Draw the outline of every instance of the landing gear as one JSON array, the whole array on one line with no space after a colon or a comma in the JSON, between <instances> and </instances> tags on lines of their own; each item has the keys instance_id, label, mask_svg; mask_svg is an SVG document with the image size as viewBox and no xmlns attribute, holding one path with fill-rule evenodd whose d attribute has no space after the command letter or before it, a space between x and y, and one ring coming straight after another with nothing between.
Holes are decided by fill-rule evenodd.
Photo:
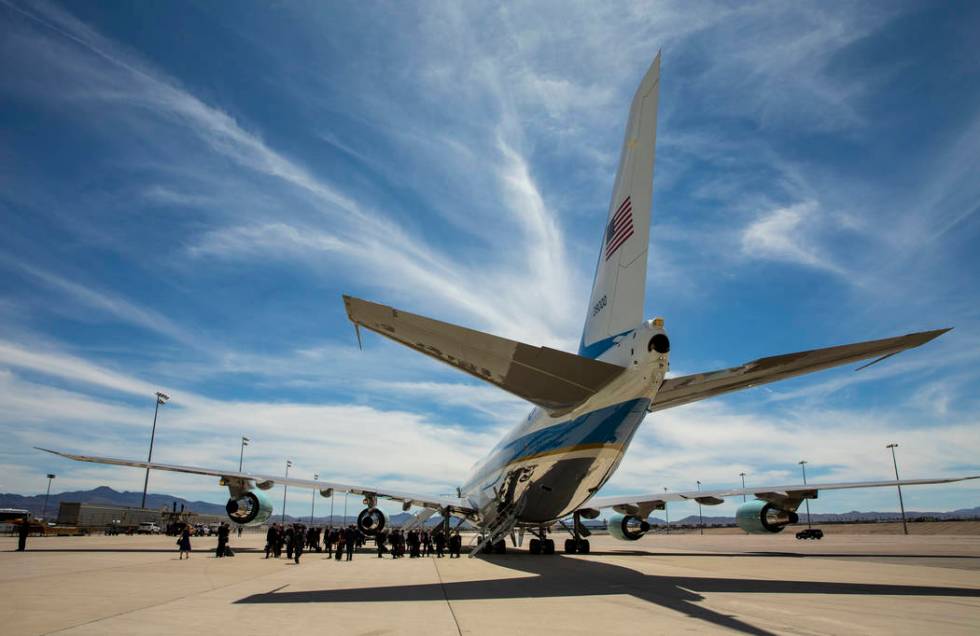
<instances>
[{"instance_id":1,"label":"landing gear","mask_svg":"<svg viewBox=\"0 0 980 636\"><path fill-rule=\"evenodd\" d=\"M551 539L540 538L530 539L529 546L529 554L541 554L550 555L555 553L555 542ZM542 528L536 533L538 537L542 537L546 536L546 529Z\"/></svg>"},{"instance_id":2,"label":"landing gear","mask_svg":"<svg viewBox=\"0 0 980 636\"><path fill-rule=\"evenodd\" d=\"M581 515L578 511L573 514L573 523L571 531L572 538L565 540L564 547L565 554L589 554L590 550L589 540L582 538L591 535L589 531L581 522ZM568 528L563 522L562 527Z\"/></svg>"},{"instance_id":3,"label":"landing gear","mask_svg":"<svg viewBox=\"0 0 980 636\"><path fill-rule=\"evenodd\" d=\"M565 540L564 551L567 554L590 554L590 544L588 540L584 539L577 539L573 538Z\"/></svg>"},{"instance_id":4,"label":"landing gear","mask_svg":"<svg viewBox=\"0 0 980 636\"><path fill-rule=\"evenodd\" d=\"M492 545L492 552L496 554L506 554L506 544L505 540L501 539Z\"/></svg>"}]
</instances>

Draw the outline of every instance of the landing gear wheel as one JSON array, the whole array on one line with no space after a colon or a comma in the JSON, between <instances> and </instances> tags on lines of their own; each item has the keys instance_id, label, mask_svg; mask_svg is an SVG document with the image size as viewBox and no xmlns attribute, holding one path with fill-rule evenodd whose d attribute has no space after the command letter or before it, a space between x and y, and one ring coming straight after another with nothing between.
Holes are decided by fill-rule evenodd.
<instances>
[{"instance_id":1,"label":"landing gear wheel","mask_svg":"<svg viewBox=\"0 0 980 636\"><path fill-rule=\"evenodd\" d=\"M590 554L590 545L589 540L579 539L576 546L578 554Z\"/></svg>"},{"instance_id":2,"label":"landing gear wheel","mask_svg":"<svg viewBox=\"0 0 980 636\"><path fill-rule=\"evenodd\" d=\"M506 554L506 544L505 540L499 540L492 545L492 552L498 554Z\"/></svg>"},{"instance_id":3,"label":"landing gear wheel","mask_svg":"<svg viewBox=\"0 0 980 636\"><path fill-rule=\"evenodd\" d=\"M553 539L547 539L542 542L542 553L547 555L551 555L555 553L555 545Z\"/></svg>"},{"instance_id":4,"label":"landing gear wheel","mask_svg":"<svg viewBox=\"0 0 980 636\"><path fill-rule=\"evenodd\" d=\"M564 543L564 552L567 554L573 554L577 552L576 540L572 539L566 539Z\"/></svg>"},{"instance_id":5,"label":"landing gear wheel","mask_svg":"<svg viewBox=\"0 0 980 636\"><path fill-rule=\"evenodd\" d=\"M541 541L537 539L531 539L529 543L529 550L530 554L535 554L533 555L541 554L542 548Z\"/></svg>"}]
</instances>

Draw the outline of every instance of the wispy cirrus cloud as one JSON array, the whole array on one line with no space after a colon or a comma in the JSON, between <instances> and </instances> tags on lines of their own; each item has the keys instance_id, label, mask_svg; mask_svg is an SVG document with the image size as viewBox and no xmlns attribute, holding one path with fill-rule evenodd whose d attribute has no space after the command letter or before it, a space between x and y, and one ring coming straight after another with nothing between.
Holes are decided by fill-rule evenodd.
<instances>
[{"instance_id":1,"label":"wispy cirrus cloud","mask_svg":"<svg viewBox=\"0 0 980 636\"><path fill-rule=\"evenodd\" d=\"M814 202L805 202L774 210L753 222L744 229L741 236L742 253L749 258L773 260L799 264L826 270L847 278L848 273L824 255L814 246L809 244L809 224L813 223L813 217L817 207Z\"/></svg>"},{"instance_id":2,"label":"wispy cirrus cloud","mask_svg":"<svg viewBox=\"0 0 980 636\"><path fill-rule=\"evenodd\" d=\"M329 470L438 489L454 482L522 403L373 337L359 354L338 297L350 293L536 344L574 349L634 82L660 48L664 57L648 304L671 325L675 365L690 372L737 364L761 355L951 324L958 329L932 347L855 374L801 381L656 417L646 424L612 487L629 489L655 479L679 486L691 477L724 482L735 464L761 479L789 477L785 454L830 463L862 419L873 424L855 448L889 432L886 416L923 449L922 471L942 470L942 447L973 447L959 428L971 424L969 353L980 323L968 245L975 232L976 125L950 105L976 103L968 81L942 79L966 71L936 52L961 50L948 30L929 52L902 28L919 7L733 5L447 4L420 15L411 8L285 6L271 13L196 7L201 20L181 30L182 44L133 37L123 15L117 24L85 6L0 2L0 85L11 145L0 152L0 211L13 229L0 238L15 275L0 291L0 326L8 327L0 358L10 414L2 428L25 443L70 437L91 450L126 455L145 444L145 424L124 425L159 387L174 392L162 433L174 460L235 462L237 434L253 433L257 464L274 473L292 452L301 468ZM898 89L930 73L932 106ZM78 480L125 483L113 469L82 467ZM12 474L26 484L41 462L17 457ZM174 342L165 355L143 349L147 332ZM826 470L864 475L855 454ZM197 492L194 480L162 475L160 484ZM354 423L379 433L338 444ZM928 425L879 406L903 405ZM173 7L143 8L164 23Z\"/></svg>"}]
</instances>

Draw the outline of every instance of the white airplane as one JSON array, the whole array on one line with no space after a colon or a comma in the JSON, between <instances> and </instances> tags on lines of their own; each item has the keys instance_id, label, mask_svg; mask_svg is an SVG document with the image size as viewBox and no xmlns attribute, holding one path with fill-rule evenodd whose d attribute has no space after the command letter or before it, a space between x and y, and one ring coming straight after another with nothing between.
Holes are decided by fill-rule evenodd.
<instances>
[{"instance_id":1,"label":"white airplane","mask_svg":"<svg viewBox=\"0 0 980 636\"><path fill-rule=\"evenodd\" d=\"M939 337L947 329L763 358L732 368L668 379L670 343L661 318L643 320L660 70L659 53L641 82L633 100L595 272L594 283L578 355L522 343L347 296L343 299L351 322L453 366L531 402L536 407L478 463L453 497L398 492L381 487L324 482L207 468L190 467L47 451L75 460L214 476L229 489L228 516L239 524L260 524L271 517L274 508L265 492L277 484L318 489L325 498L342 491L362 495L365 507L356 522L362 531L373 536L386 525L386 515L376 506L381 498L402 502L404 510L421 507L414 524L440 512L447 527L451 517L469 520L481 530L482 540L472 551L505 552L508 534L516 546L526 530L536 536L528 543L531 553L554 554L555 544L547 535L555 522L572 516L571 537L565 543L565 552L589 552L588 532L580 519L595 519L604 508L614 512L608 519L609 533L621 540L637 540L649 530L648 515L672 501L694 501L707 505L718 505L727 497L750 495L755 498L737 509L737 524L748 533L776 533L798 520L796 509L823 490L947 483L980 476L891 481L760 486L709 491L693 491L596 497L616 469L646 414L714 396L874 357L866 366Z\"/></svg>"}]
</instances>

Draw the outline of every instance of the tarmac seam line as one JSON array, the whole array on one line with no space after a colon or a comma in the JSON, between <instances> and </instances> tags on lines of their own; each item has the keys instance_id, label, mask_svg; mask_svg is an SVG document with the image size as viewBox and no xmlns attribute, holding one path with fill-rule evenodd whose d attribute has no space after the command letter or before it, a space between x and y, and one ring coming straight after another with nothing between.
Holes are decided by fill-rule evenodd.
<instances>
[{"instance_id":1,"label":"tarmac seam line","mask_svg":"<svg viewBox=\"0 0 980 636\"><path fill-rule=\"evenodd\" d=\"M462 636L461 629L453 607L449 599L437 562L433 557L432 562L438 578L440 585L443 594L457 630L458 635Z\"/></svg>"}]
</instances>

